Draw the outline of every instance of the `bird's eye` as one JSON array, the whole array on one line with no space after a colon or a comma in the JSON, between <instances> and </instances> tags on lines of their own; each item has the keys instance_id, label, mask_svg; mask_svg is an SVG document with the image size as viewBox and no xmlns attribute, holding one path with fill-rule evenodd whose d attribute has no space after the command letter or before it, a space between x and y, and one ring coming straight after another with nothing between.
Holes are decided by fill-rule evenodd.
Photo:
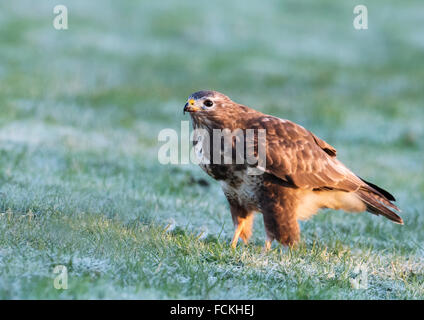
<instances>
[{"instance_id":1,"label":"bird's eye","mask_svg":"<svg viewBox=\"0 0 424 320\"><path fill-rule=\"evenodd\" d=\"M210 100L208 99L204 101L204 105L207 107L209 107L213 106L213 102Z\"/></svg>"}]
</instances>

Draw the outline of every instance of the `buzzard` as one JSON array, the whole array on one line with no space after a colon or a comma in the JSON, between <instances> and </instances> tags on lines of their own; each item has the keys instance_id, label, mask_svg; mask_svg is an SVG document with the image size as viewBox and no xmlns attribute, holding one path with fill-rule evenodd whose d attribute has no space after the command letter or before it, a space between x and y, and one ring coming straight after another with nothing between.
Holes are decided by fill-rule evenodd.
<instances>
[{"instance_id":1,"label":"buzzard","mask_svg":"<svg viewBox=\"0 0 424 320\"><path fill-rule=\"evenodd\" d=\"M402 219L396 214L401 210L392 203L395 199L389 192L357 176L336 158L336 149L303 127L290 121L267 115L235 102L225 95L215 91L198 91L191 95L184 107L184 112L190 113L195 134L193 141L196 153L207 154L206 159L216 159L212 156L217 150L222 157L224 146L212 142L214 131L228 129L232 132L239 130L245 134L247 130L266 130L265 153L265 166L260 174L249 174L248 170L252 165L246 162L227 163L220 161L203 161L198 164L206 173L220 182L229 204L235 231L231 244L234 249L240 237L246 244L251 235L254 212L262 212L266 234L265 250L269 249L273 240L277 240L284 245L291 246L298 242L300 235L298 220L307 220L321 208L359 212L367 211L377 215L382 215L396 223L403 224ZM236 138L231 140L231 156L234 160ZM259 148L258 135L252 141L255 148Z\"/></svg>"}]
</instances>

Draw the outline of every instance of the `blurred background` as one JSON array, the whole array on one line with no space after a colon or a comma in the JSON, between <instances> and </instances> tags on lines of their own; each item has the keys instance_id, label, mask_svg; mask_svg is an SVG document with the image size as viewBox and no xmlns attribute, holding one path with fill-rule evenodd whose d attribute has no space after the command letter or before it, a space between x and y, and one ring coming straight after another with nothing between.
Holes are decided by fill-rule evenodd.
<instances>
[{"instance_id":1,"label":"blurred background","mask_svg":"<svg viewBox=\"0 0 424 320\"><path fill-rule=\"evenodd\" d=\"M422 1L291 1L246 2L242 1L69 1L18 1L0 2L0 298L307 298L414 298L423 296L424 155L424 6ZM281 248L270 254L265 267L259 253L264 237L262 221L257 216L252 248L233 254L227 247L233 228L226 201L218 185L193 164L161 166L157 160L159 130L166 128L180 129L180 121L190 119L182 114L183 105L190 94L201 89L217 90L245 105L301 124L337 148L340 159L359 175L391 191L398 198L406 226L400 227L369 214L324 213L302 224L304 251L297 252L299 261L287 259L288 269L280 269L286 254ZM373 288L360 294L352 290L348 282L349 264L339 257L340 253L353 261L364 259L372 266ZM59 264L69 266L71 289L60 291L52 289L53 267ZM358 3L368 6L368 30L355 30L353 9ZM59 3L68 8L68 30L55 30L53 9ZM332 252L325 262L307 258L314 249L325 256ZM319 273L330 265L335 267L330 281ZM310 276L295 282L291 272ZM208 230L203 243L196 238L200 231ZM167 233L162 229L169 224L176 228ZM245 266L243 276L233 268ZM400 265L392 270L393 260Z\"/></svg>"}]
</instances>

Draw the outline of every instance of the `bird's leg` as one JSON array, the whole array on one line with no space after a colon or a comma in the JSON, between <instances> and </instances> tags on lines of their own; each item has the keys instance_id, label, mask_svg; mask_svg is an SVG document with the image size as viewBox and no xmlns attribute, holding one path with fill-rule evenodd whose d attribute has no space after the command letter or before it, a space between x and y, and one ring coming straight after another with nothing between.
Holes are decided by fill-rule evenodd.
<instances>
[{"instance_id":1,"label":"bird's leg","mask_svg":"<svg viewBox=\"0 0 424 320\"><path fill-rule=\"evenodd\" d=\"M298 242L300 234L300 229L296 217L293 213L293 211L287 210L283 210L282 206L276 205L269 207L263 211L264 224L267 236L267 240L265 244L265 248L269 248L272 242L268 240L274 239L286 246L293 246Z\"/></svg>"},{"instance_id":2,"label":"bird's leg","mask_svg":"<svg viewBox=\"0 0 424 320\"><path fill-rule=\"evenodd\" d=\"M233 248L236 248L238 240L243 229L245 221L244 219L240 219L235 231L234 234L231 244L232 249Z\"/></svg>"},{"instance_id":3,"label":"bird's leg","mask_svg":"<svg viewBox=\"0 0 424 320\"><path fill-rule=\"evenodd\" d=\"M230 207L232 218L235 228L234 235L231 244L232 248L236 248L238 240L241 237L244 242L247 243L252 233L252 231L254 216L253 212L246 209L247 208L241 207L238 203L231 201L229 198Z\"/></svg>"}]
</instances>

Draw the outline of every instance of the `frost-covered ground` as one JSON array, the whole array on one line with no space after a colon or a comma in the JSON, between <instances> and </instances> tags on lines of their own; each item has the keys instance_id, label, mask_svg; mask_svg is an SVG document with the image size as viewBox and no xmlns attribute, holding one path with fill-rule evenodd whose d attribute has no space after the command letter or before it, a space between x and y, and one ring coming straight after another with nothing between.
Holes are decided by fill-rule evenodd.
<instances>
[{"instance_id":1,"label":"frost-covered ground","mask_svg":"<svg viewBox=\"0 0 424 320\"><path fill-rule=\"evenodd\" d=\"M365 1L369 11L369 30L356 32L352 26L354 1L268 1L254 4L243 1L87 1L63 0L69 11L69 31L56 31L52 26L54 1L19 1L0 3L0 298L141 298L376 299L397 299L424 298L424 32L424 6L421 1ZM253 241L248 247L241 245L234 251L228 248L233 229L226 201L218 185L194 165L164 166L157 162L158 132L165 128L179 129L183 105L188 95L200 89L213 89L224 92L237 101L304 125L336 147L342 160L361 176L389 189L397 196L405 226L398 226L383 218L364 213L357 215L327 211L302 224L302 241L298 249L290 251L275 244L269 254L260 252L265 237L261 217L257 216ZM66 265L68 272L68 290L56 290L53 285L56 265ZM355 289L352 281L360 279L359 266L365 266L368 289Z\"/></svg>"}]
</instances>

